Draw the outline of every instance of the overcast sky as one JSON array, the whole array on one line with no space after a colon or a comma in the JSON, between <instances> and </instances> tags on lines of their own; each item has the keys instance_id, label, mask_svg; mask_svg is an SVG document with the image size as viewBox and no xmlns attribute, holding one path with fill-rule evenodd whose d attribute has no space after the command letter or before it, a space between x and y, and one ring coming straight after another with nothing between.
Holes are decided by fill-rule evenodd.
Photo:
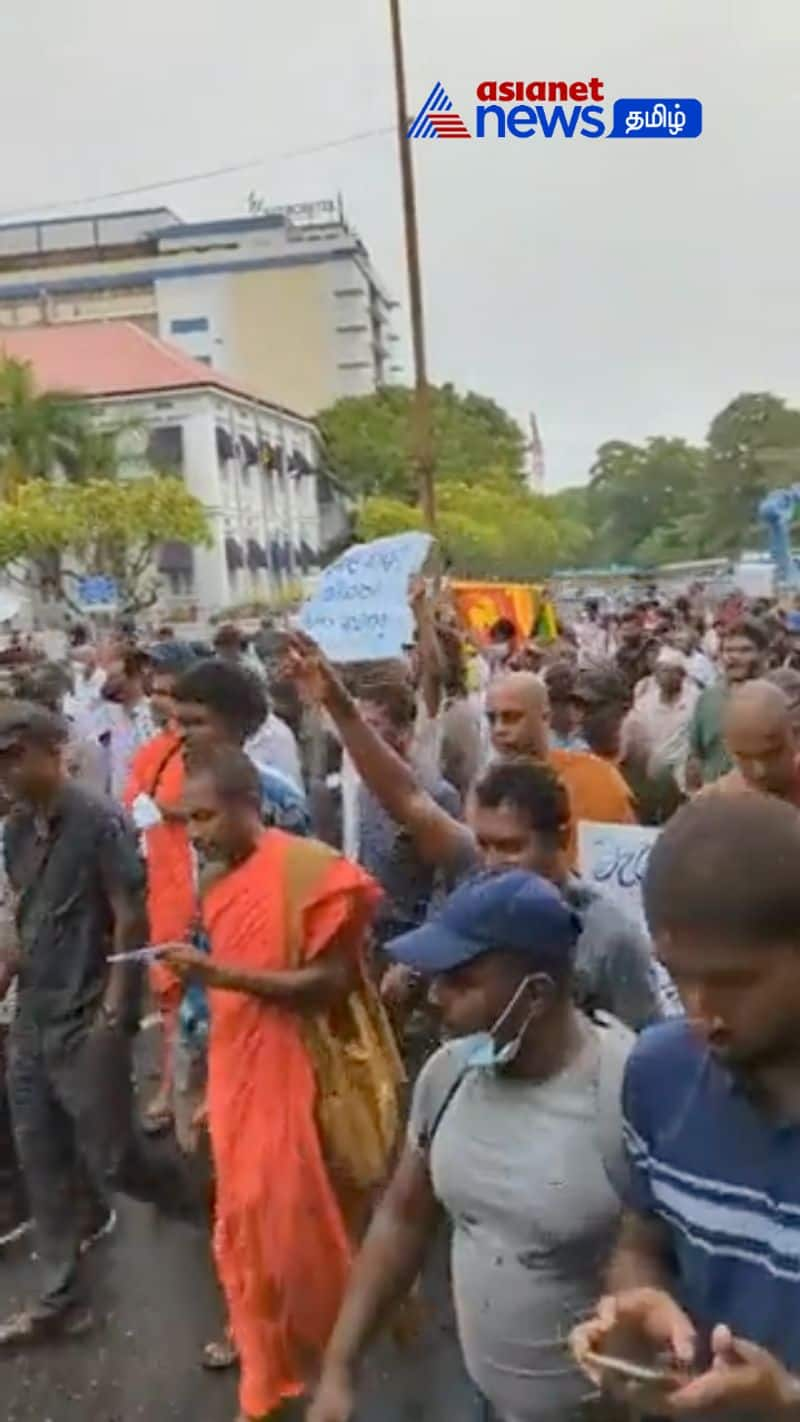
<instances>
[{"instance_id":1,"label":"overcast sky","mask_svg":"<svg viewBox=\"0 0 800 1422\"><path fill-rule=\"evenodd\" d=\"M798 178L800 8L795 0L547 0L404 0L410 106L416 108L439 79L472 127L475 84L489 78L605 80L607 96L698 96L704 103L705 134L697 141L519 140L415 143L431 376L492 394L522 419L535 408L544 439L550 488L584 479L598 442L668 432L700 439L713 413L742 389L767 389L800 400ZM98 195L95 209L167 203L186 218L241 213L250 187L274 204L342 195L386 282L407 308L395 139L386 133L295 158L285 152L392 124L393 98L386 0L116 0L28 0L0 11L2 212L30 212L75 198ZM261 156L253 170L109 201L99 195Z\"/></svg>"}]
</instances>

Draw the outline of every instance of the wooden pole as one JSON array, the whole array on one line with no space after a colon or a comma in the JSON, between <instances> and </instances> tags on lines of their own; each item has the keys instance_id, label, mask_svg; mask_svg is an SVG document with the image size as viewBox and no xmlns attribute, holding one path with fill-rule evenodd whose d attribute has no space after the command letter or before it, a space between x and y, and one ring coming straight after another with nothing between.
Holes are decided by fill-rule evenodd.
<instances>
[{"instance_id":1,"label":"wooden pole","mask_svg":"<svg viewBox=\"0 0 800 1422\"><path fill-rule=\"evenodd\" d=\"M433 446L430 391L427 378L423 303L414 174L411 145L406 136L409 120L407 104L400 4L400 0L389 0L390 5L397 113L398 140L401 176L415 383L413 408L412 449L422 511L426 526L431 532L435 531L435 506Z\"/></svg>"}]
</instances>

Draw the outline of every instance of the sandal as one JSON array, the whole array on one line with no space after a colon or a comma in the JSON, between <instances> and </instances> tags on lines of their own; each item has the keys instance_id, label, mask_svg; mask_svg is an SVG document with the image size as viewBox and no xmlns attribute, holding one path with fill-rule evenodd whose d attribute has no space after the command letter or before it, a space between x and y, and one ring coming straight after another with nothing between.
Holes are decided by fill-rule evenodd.
<instances>
[{"instance_id":1,"label":"sandal","mask_svg":"<svg viewBox=\"0 0 800 1422\"><path fill-rule=\"evenodd\" d=\"M206 1344L202 1351L202 1367L208 1371L225 1371L236 1365L239 1360L238 1350L231 1339L227 1338L223 1340L214 1340Z\"/></svg>"},{"instance_id":2,"label":"sandal","mask_svg":"<svg viewBox=\"0 0 800 1422\"><path fill-rule=\"evenodd\" d=\"M87 1308L73 1307L54 1314L34 1308L23 1311L6 1319L0 1326L0 1348L11 1348L45 1342L58 1338L78 1338L91 1329L94 1321L92 1313Z\"/></svg>"}]
</instances>

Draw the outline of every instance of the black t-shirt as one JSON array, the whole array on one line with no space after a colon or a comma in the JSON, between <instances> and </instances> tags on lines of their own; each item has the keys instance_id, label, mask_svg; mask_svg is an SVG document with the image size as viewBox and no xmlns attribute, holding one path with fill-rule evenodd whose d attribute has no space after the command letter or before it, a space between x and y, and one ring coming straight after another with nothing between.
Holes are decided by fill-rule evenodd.
<instances>
[{"instance_id":1,"label":"black t-shirt","mask_svg":"<svg viewBox=\"0 0 800 1422\"><path fill-rule=\"evenodd\" d=\"M122 894L136 909L143 905L145 877L134 829L119 806L74 784L67 784L46 818L23 806L14 810L6 821L4 844L6 871L16 902L16 923L21 955L18 983L20 1015L28 1015L44 1026L62 1025L69 1029L96 1010L107 980L107 960L113 929L112 897Z\"/></svg>"}]
</instances>

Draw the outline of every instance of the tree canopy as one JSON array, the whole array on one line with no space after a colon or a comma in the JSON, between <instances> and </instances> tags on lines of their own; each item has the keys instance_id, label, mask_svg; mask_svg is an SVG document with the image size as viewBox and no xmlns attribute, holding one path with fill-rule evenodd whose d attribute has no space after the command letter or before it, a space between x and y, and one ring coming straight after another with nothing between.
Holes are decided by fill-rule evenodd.
<instances>
[{"instance_id":1,"label":"tree canopy","mask_svg":"<svg viewBox=\"0 0 800 1422\"><path fill-rule=\"evenodd\" d=\"M136 611L155 599L157 576L155 557L157 547L167 539L199 544L208 541L209 531L204 507L179 479L155 475L121 481L92 479L79 483L47 484L36 479L20 486L11 497L0 501L0 567L27 566L19 580L41 592L47 588L74 607L78 580L85 571L112 577L117 585L121 610Z\"/></svg>"},{"instance_id":2,"label":"tree canopy","mask_svg":"<svg viewBox=\"0 0 800 1422\"><path fill-rule=\"evenodd\" d=\"M317 419L332 470L353 495L384 496L414 503L417 497L411 453L413 391L405 387L390 387L371 395L341 399L318 415ZM525 453L524 435L515 420L490 398L470 392L462 396L448 384L431 388L435 475L440 480L456 479L467 485L481 483L490 468L521 484Z\"/></svg>"},{"instance_id":3,"label":"tree canopy","mask_svg":"<svg viewBox=\"0 0 800 1422\"><path fill-rule=\"evenodd\" d=\"M767 491L800 481L800 412L772 394L748 393L737 396L712 419L705 444L698 447L678 438L652 437L640 445L612 440L599 447L586 484L554 496L562 512L568 511L593 531L584 552L586 562L655 565L665 561L735 554L746 546L763 546L764 536L758 520L758 505Z\"/></svg>"}]
</instances>

